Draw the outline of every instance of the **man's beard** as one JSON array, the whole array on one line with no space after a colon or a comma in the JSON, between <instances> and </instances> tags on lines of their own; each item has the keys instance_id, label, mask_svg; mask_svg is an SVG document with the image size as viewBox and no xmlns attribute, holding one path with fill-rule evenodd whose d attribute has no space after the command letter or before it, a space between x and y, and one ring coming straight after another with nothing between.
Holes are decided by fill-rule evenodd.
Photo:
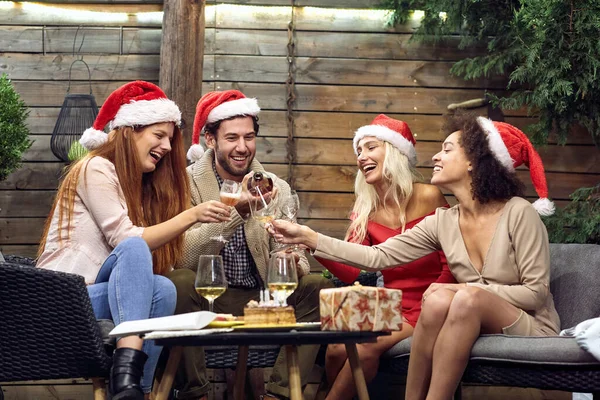
<instances>
[{"instance_id":1,"label":"man's beard","mask_svg":"<svg viewBox=\"0 0 600 400\"><path fill-rule=\"evenodd\" d=\"M250 165L253 159L254 158L247 158L246 163L248 164L244 170L234 169L229 163L229 158L224 156L219 150L218 147L215 147L215 152L216 158L220 166L230 175L238 177L242 177L246 175L250 170Z\"/></svg>"}]
</instances>

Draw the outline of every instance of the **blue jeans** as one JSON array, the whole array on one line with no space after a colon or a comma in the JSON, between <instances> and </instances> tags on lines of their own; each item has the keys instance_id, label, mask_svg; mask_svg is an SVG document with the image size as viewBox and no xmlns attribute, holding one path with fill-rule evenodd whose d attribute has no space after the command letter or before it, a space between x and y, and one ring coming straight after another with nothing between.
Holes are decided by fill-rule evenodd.
<instances>
[{"instance_id":1,"label":"blue jeans","mask_svg":"<svg viewBox=\"0 0 600 400\"><path fill-rule=\"evenodd\" d=\"M88 291L94 312L97 319L112 319L117 326L120 322L168 316L173 314L176 306L176 290L174 284L165 277L153 274L153 267L152 256L148 246L143 239L137 237L126 239L116 246L103 264L96 279L95 284L88 286ZM145 341L142 350L149 356L145 365L141 384L143 391L147 393L151 392L155 370L162 347L157 346L151 341Z\"/></svg>"}]
</instances>

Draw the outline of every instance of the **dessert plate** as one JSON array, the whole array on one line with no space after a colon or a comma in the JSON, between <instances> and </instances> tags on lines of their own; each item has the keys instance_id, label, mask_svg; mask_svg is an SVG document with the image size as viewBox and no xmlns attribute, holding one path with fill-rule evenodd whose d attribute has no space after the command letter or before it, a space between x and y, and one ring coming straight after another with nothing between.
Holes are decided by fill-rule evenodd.
<instances>
[{"instance_id":1,"label":"dessert plate","mask_svg":"<svg viewBox=\"0 0 600 400\"><path fill-rule=\"evenodd\" d=\"M239 325L232 327L236 331L248 331L283 332L287 332L293 330L312 330L316 331L320 330L321 325L320 322L298 322L300 323L285 325L273 325L263 324L243 325Z\"/></svg>"},{"instance_id":2,"label":"dessert plate","mask_svg":"<svg viewBox=\"0 0 600 400\"><path fill-rule=\"evenodd\" d=\"M206 327L209 328L226 328L239 326L244 324L244 320L234 320L232 321L213 321L209 323Z\"/></svg>"}]
</instances>

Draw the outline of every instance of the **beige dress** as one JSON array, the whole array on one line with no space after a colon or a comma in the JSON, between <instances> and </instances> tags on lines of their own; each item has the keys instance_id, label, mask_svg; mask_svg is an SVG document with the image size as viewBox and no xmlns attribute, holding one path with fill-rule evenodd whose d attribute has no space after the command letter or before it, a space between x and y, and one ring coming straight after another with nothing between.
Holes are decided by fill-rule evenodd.
<instances>
[{"instance_id":1,"label":"beige dress","mask_svg":"<svg viewBox=\"0 0 600 400\"><path fill-rule=\"evenodd\" d=\"M560 323L549 288L549 244L546 229L537 213L529 202L521 198L515 197L507 202L500 217L481 272L477 271L470 261L459 227L459 206L448 209L438 208L435 215L427 217L409 231L391 238L379 245L370 247L341 241L319 234L315 256L326 258L374 271L408 263L439 249L445 253L450 270L458 282L482 288L499 296L522 311L520 318L503 331L507 334L545 336L558 334Z\"/></svg>"}]
</instances>

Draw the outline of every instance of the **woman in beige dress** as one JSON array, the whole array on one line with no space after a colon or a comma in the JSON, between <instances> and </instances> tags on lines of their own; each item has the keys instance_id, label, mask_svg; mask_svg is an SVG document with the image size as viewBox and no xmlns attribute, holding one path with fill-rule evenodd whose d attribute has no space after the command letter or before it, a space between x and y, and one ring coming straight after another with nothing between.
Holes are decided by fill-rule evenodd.
<instances>
[{"instance_id":1,"label":"woman in beige dress","mask_svg":"<svg viewBox=\"0 0 600 400\"><path fill-rule=\"evenodd\" d=\"M276 221L272 230L277 240L287 243L300 243L313 250L316 256L350 264L365 270L374 271L408 263L436 250L445 252L450 270L459 284L432 284L423 294L421 314L415 327L407 380L406 399L450 399L456 389L469 359L471 348L481 333L541 336L558 334L560 324L549 289L549 244L546 230L538 214L548 215L554 212L554 206L547 198L547 186L541 160L524 133L510 125L463 113L447 118L445 130L449 135L443 143L441 151L433 156L434 167L431 183L452 193L460 204L449 209L438 208L435 214L426 218L410 230L376 246L364 246L334 239L318 233L305 226ZM515 167L523 164L529 166L533 184L540 198L532 205L523 198L523 184L516 178Z\"/></svg>"}]
</instances>

